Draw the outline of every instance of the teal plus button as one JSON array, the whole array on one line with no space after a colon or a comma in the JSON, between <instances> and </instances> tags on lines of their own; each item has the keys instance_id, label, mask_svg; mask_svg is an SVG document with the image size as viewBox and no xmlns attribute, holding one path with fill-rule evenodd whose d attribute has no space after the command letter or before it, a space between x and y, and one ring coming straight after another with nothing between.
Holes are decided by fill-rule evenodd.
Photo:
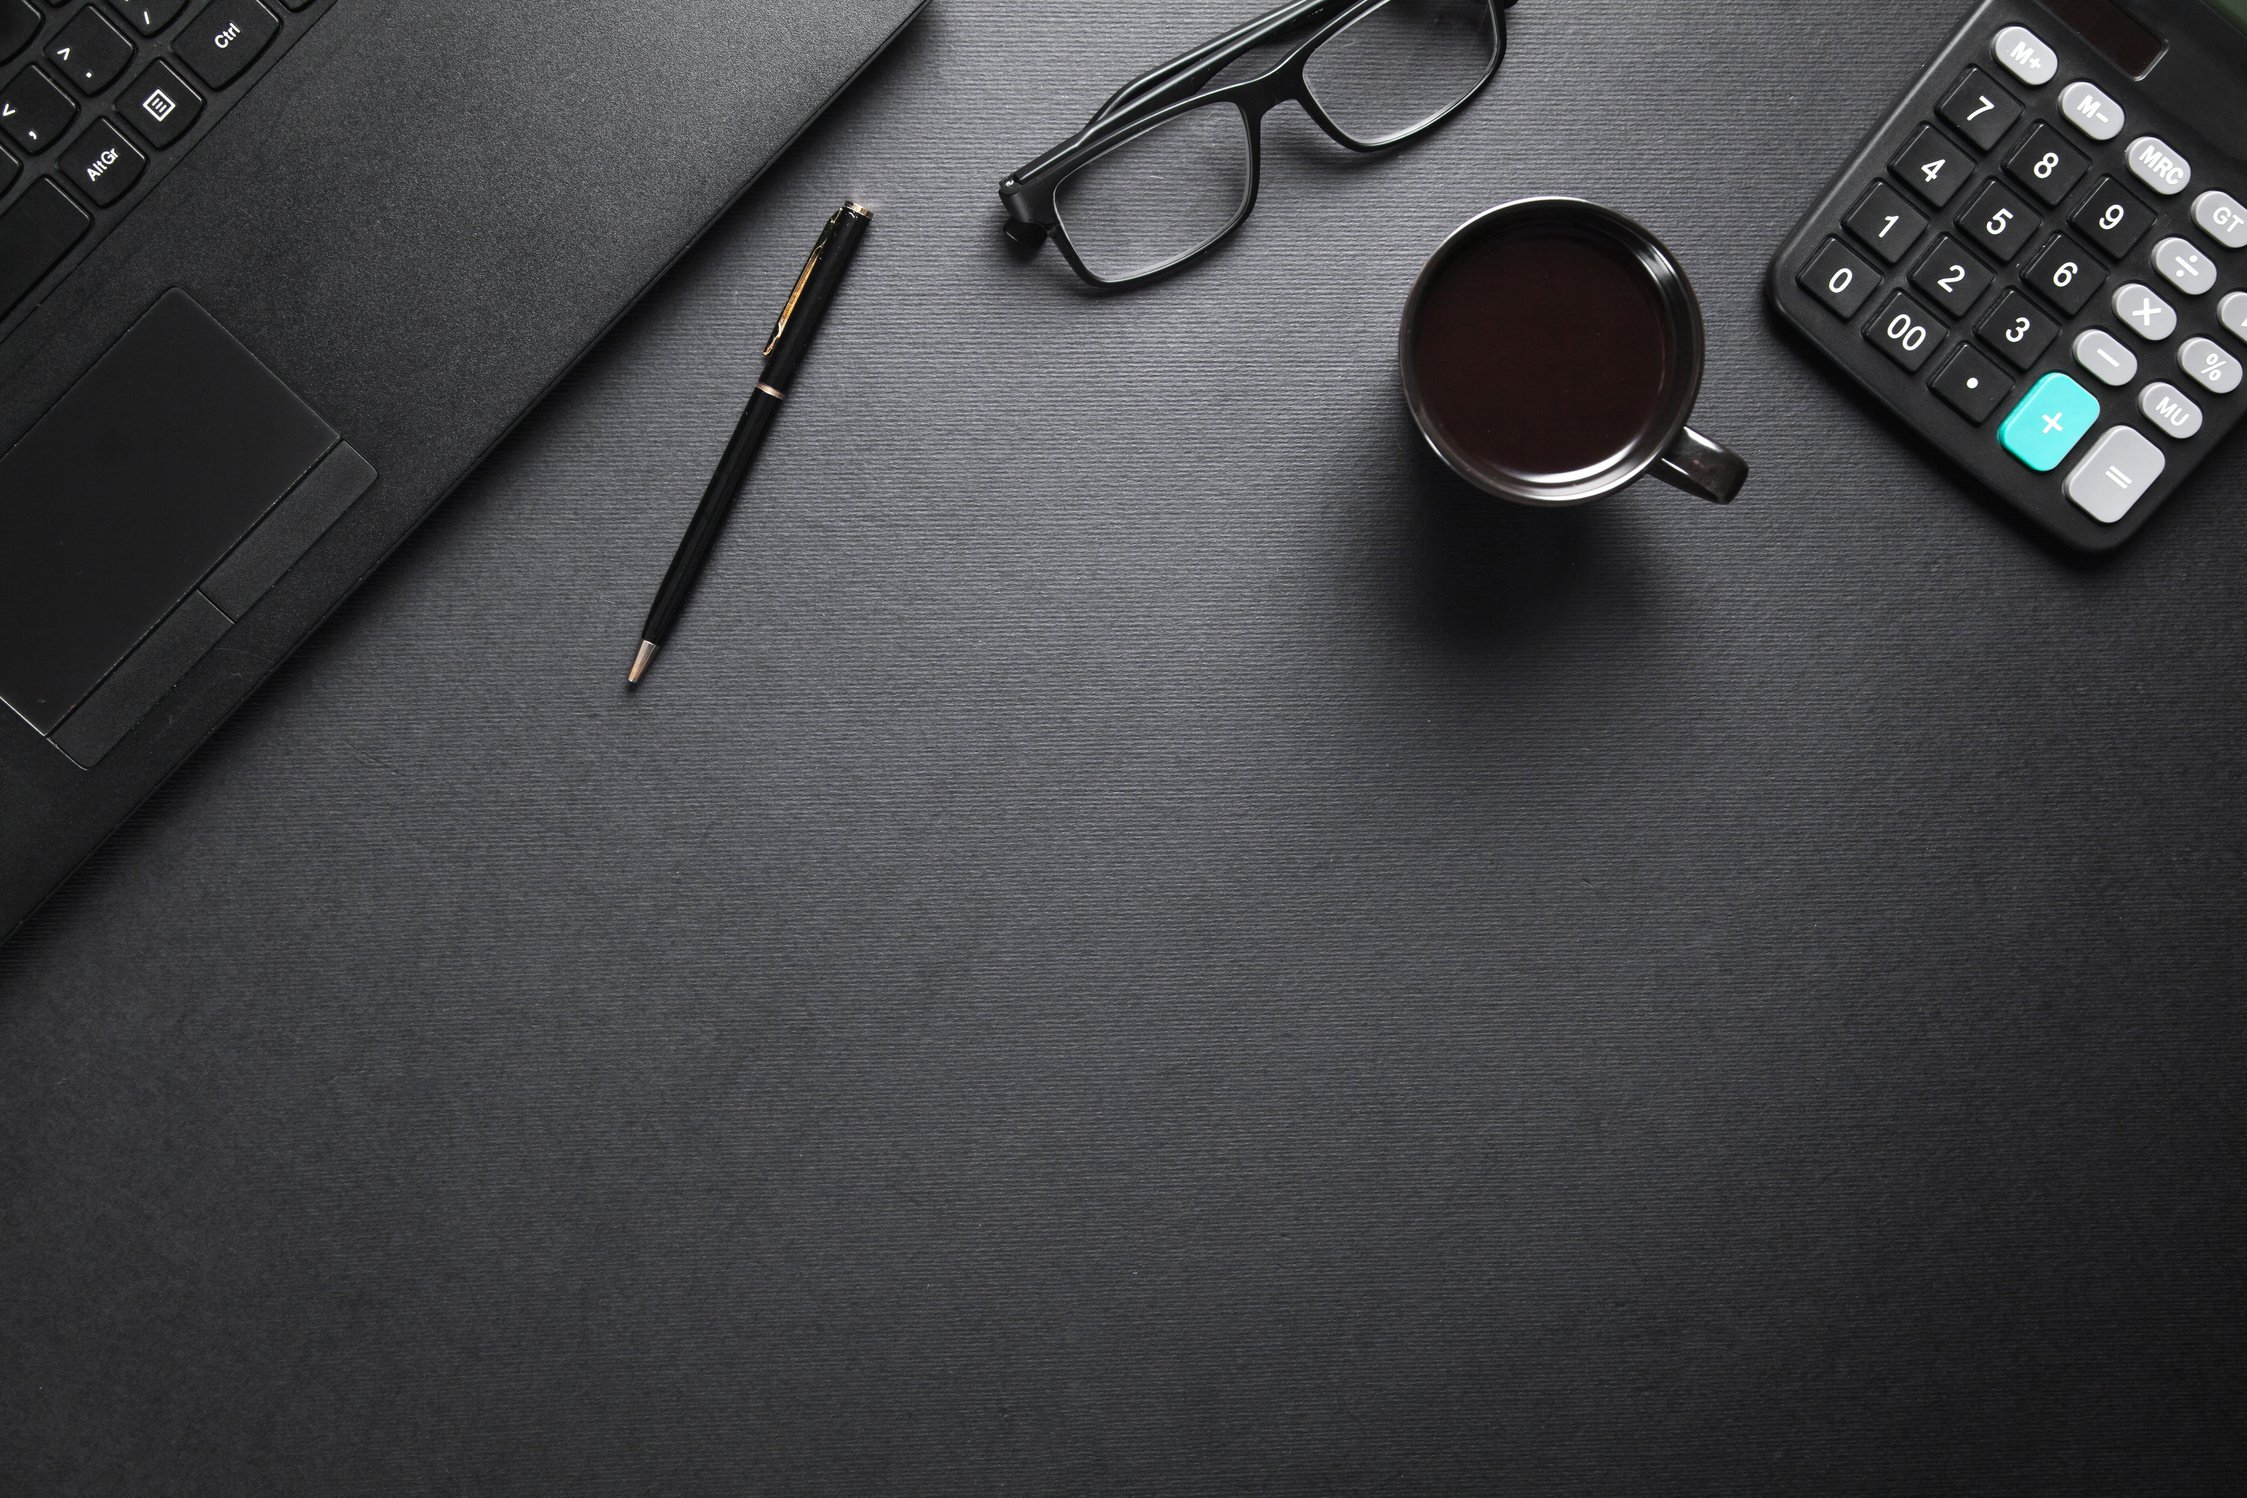
<instances>
[{"instance_id":1,"label":"teal plus button","mask_svg":"<svg viewBox=\"0 0 2247 1498\"><path fill-rule=\"evenodd\" d=\"M2099 400L2074 379L2063 373L2052 373L2037 382L2000 429L1999 439L2004 448L2032 470L2049 473L2061 465L2080 442L2093 433L2102 412Z\"/></svg>"}]
</instances>

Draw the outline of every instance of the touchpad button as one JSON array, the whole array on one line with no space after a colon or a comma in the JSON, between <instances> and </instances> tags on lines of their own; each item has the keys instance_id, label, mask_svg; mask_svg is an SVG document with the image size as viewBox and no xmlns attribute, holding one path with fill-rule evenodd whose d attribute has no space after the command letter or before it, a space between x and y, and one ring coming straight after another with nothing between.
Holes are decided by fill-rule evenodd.
<instances>
[{"instance_id":1,"label":"touchpad button","mask_svg":"<svg viewBox=\"0 0 2247 1498\"><path fill-rule=\"evenodd\" d=\"M55 728L338 441L338 434L185 293L170 290L0 461L0 697L44 735Z\"/></svg>"}]
</instances>

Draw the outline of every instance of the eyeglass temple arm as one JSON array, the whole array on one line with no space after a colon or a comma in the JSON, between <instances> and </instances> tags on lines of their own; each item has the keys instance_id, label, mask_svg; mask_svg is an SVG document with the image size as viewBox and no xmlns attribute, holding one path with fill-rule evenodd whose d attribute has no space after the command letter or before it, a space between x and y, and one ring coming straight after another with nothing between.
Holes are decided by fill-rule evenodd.
<instances>
[{"instance_id":1,"label":"eyeglass temple arm","mask_svg":"<svg viewBox=\"0 0 2247 1498\"><path fill-rule=\"evenodd\" d=\"M1272 36L1314 17L1334 12L1361 0L1293 0L1281 7L1156 68L1126 84L1102 106L1082 130L1019 169L1013 179L1030 178L1126 114L1177 97L1188 96L1229 63Z\"/></svg>"},{"instance_id":2,"label":"eyeglass temple arm","mask_svg":"<svg viewBox=\"0 0 2247 1498\"><path fill-rule=\"evenodd\" d=\"M1125 112L1198 89L1226 65L1273 36L1308 21L1342 9L1358 0L1294 0L1126 83L1093 116L1084 133Z\"/></svg>"}]
</instances>

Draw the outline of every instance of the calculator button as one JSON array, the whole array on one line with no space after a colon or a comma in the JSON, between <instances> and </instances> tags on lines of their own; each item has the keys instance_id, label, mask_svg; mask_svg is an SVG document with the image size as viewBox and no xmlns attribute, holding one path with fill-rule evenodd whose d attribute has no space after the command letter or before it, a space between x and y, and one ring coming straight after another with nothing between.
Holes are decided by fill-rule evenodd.
<instances>
[{"instance_id":1,"label":"calculator button","mask_svg":"<svg viewBox=\"0 0 2247 1498\"><path fill-rule=\"evenodd\" d=\"M2113 524L2122 520L2165 471L2167 459L2158 447L2132 427L2117 427L2108 431L2066 481L2065 490L2070 500L2102 523Z\"/></svg>"},{"instance_id":2,"label":"calculator button","mask_svg":"<svg viewBox=\"0 0 2247 1498\"><path fill-rule=\"evenodd\" d=\"M2058 58L2054 50L2035 34L2023 26L2008 26L1997 35L1993 50L1996 60L2021 80L2033 87L2040 87L2052 81L2058 70Z\"/></svg>"},{"instance_id":3,"label":"calculator button","mask_svg":"<svg viewBox=\"0 0 2247 1498\"><path fill-rule=\"evenodd\" d=\"M2179 441L2188 440L2202 430L2203 414L2200 407L2189 397L2175 387L2164 382L2155 382L2145 388L2140 395L2140 409L2166 436Z\"/></svg>"},{"instance_id":4,"label":"calculator button","mask_svg":"<svg viewBox=\"0 0 2247 1498\"><path fill-rule=\"evenodd\" d=\"M1834 239L1828 239L1821 250L1797 276L1798 282L1832 312L1845 319L1853 318L1879 287L1881 276L1877 269Z\"/></svg>"},{"instance_id":5,"label":"calculator button","mask_svg":"<svg viewBox=\"0 0 2247 1498\"><path fill-rule=\"evenodd\" d=\"M2146 136L2134 140L2127 153L2130 170L2145 184L2164 196L2174 196L2183 192L2191 183L2192 169L2188 161L2159 138Z\"/></svg>"},{"instance_id":6,"label":"calculator button","mask_svg":"<svg viewBox=\"0 0 2247 1498\"><path fill-rule=\"evenodd\" d=\"M1999 183L1990 182L1957 221L1972 240L2004 264L2019 255L2041 227L2041 221L2022 200Z\"/></svg>"},{"instance_id":7,"label":"calculator button","mask_svg":"<svg viewBox=\"0 0 2247 1498\"><path fill-rule=\"evenodd\" d=\"M2007 292L1976 330L1982 341L2019 369L2026 370L2039 359L2059 335L2060 325L2017 292Z\"/></svg>"},{"instance_id":8,"label":"calculator button","mask_svg":"<svg viewBox=\"0 0 2247 1498\"><path fill-rule=\"evenodd\" d=\"M2115 179L2108 177L2103 180L2070 222L2112 258L2120 259L2132 250L2152 224L2154 215Z\"/></svg>"},{"instance_id":9,"label":"calculator button","mask_svg":"<svg viewBox=\"0 0 2247 1498\"><path fill-rule=\"evenodd\" d=\"M1947 206L1972 177L1973 163L1971 156L1932 126L1923 126L1906 149L1892 162L1892 170L1913 191L1938 209Z\"/></svg>"},{"instance_id":10,"label":"calculator button","mask_svg":"<svg viewBox=\"0 0 2247 1498\"><path fill-rule=\"evenodd\" d=\"M1926 230L1928 221L1899 194L1885 183L1877 183L1871 192L1845 222L1851 232L1891 266L1900 261Z\"/></svg>"},{"instance_id":11,"label":"calculator button","mask_svg":"<svg viewBox=\"0 0 2247 1498\"><path fill-rule=\"evenodd\" d=\"M2002 446L2026 466L2040 473L2056 469L2096 425L2102 411L2098 399L2068 375L2053 372L2040 379L2000 428L1999 439Z\"/></svg>"},{"instance_id":12,"label":"calculator button","mask_svg":"<svg viewBox=\"0 0 2247 1498\"><path fill-rule=\"evenodd\" d=\"M2213 289L2216 283L2217 273L2210 260L2187 241L2172 236L2161 241L2156 245L2153 256L2155 266L2161 275L2188 296L2200 296Z\"/></svg>"},{"instance_id":13,"label":"calculator button","mask_svg":"<svg viewBox=\"0 0 2247 1498\"><path fill-rule=\"evenodd\" d=\"M2112 387L2126 386L2136 378L2139 368L2138 358L2116 338L2103 330L2091 329L2079 335L2072 346L2077 363L2100 381Z\"/></svg>"},{"instance_id":14,"label":"calculator button","mask_svg":"<svg viewBox=\"0 0 2247 1498\"><path fill-rule=\"evenodd\" d=\"M1983 152L1993 149L2022 114L2022 107L1979 68L1970 68L1965 77L1940 105L1938 112Z\"/></svg>"},{"instance_id":15,"label":"calculator button","mask_svg":"<svg viewBox=\"0 0 2247 1498\"><path fill-rule=\"evenodd\" d=\"M2064 90L2061 97L2063 116L2074 128L2095 141L2104 142L2113 140L2120 134L2125 122L2124 111L2108 95L2088 81L2078 81Z\"/></svg>"},{"instance_id":16,"label":"calculator button","mask_svg":"<svg viewBox=\"0 0 2247 1498\"><path fill-rule=\"evenodd\" d=\"M1868 327L1865 336L1905 370L1916 373L1929 361L1945 336L1945 330L1922 308L1906 294L1898 291Z\"/></svg>"},{"instance_id":17,"label":"calculator button","mask_svg":"<svg viewBox=\"0 0 2247 1498\"><path fill-rule=\"evenodd\" d=\"M2234 292L2225 297L2220 307L2220 317L2227 329L2237 338L2247 342L2247 292Z\"/></svg>"},{"instance_id":18,"label":"calculator button","mask_svg":"<svg viewBox=\"0 0 2247 1498\"><path fill-rule=\"evenodd\" d=\"M2113 303L2116 315L2131 332L2148 341L2161 342L2174 335L2178 325L2177 315L2172 307L2158 295L2141 283L2130 283L2117 290Z\"/></svg>"},{"instance_id":19,"label":"calculator button","mask_svg":"<svg viewBox=\"0 0 2247 1498\"><path fill-rule=\"evenodd\" d=\"M2194 338L2186 342L2179 350L2178 363L2184 371L2212 392L2220 395L2235 392L2242 383L2243 374L2240 362L2207 338Z\"/></svg>"},{"instance_id":20,"label":"calculator button","mask_svg":"<svg viewBox=\"0 0 2247 1498\"><path fill-rule=\"evenodd\" d=\"M1941 238L1911 277L1912 284L1952 318L1964 318L1995 278L1951 236Z\"/></svg>"},{"instance_id":21,"label":"calculator button","mask_svg":"<svg viewBox=\"0 0 2247 1498\"><path fill-rule=\"evenodd\" d=\"M2040 123L2006 162L2006 171L2048 207L2058 207L2090 168L2088 159L2065 142L2055 129Z\"/></svg>"},{"instance_id":22,"label":"calculator button","mask_svg":"<svg viewBox=\"0 0 2247 1498\"><path fill-rule=\"evenodd\" d=\"M2199 226L2226 249L2238 250L2247 247L2247 210L2228 193L2212 190L2202 194L2194 204L2194 217Z\"/></svg>"},{"instance_id":23,"label":"calculator button","mask_svg":"<svg viewBox=\"0 0 2247 1498\"><path fill-rule=\"evenodd\" d=\"M2024 285L2071 316L2081 312L2089 303L2105 279L2105 272L2083 248L2064 236L2058 236L2030 265L2023 278Z\"/></svg>"},{"instance_id":24,"label":"calculator button","mask_svg":"<svg viewBox=\"0 0 2247 1498\"><path fill-rule=\"evenodd\" d=\"M2012 383L2001 367L1972 346L1961 346L1942 366L1930 386L1940 398L1977 426L1987 421L2013 390Z\"/></svg>"}]
</instances>

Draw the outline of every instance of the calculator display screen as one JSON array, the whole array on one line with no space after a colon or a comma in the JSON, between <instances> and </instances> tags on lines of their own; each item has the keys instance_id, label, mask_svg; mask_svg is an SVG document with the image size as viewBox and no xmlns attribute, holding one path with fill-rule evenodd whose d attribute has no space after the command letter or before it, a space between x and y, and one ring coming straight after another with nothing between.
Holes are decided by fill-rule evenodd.
<instances>
[{"instance_id":1,"label":"calculator display screen","mask_svg":"<svg viewBox=\"0 0 2247 1498\"><path fill-rule=\"evenodd\" d=\"M2119 68L2134 78L2144 78L2167 50L2166 40L2151 31L2110 0L2043 0L2046 7L2063 20ZM2219 8L2236 17L2247 8L2247 0L2213 0Z\"/></svg>"}]
</instances>

